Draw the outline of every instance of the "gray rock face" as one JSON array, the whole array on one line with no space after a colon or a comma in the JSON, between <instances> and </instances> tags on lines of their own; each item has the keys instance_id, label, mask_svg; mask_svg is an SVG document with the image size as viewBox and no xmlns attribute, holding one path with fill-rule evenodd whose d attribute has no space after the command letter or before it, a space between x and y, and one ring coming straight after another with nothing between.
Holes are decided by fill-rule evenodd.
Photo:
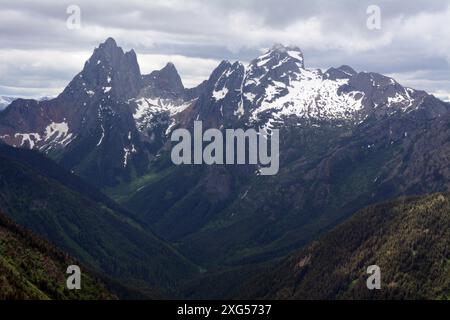
<instances>
[{"instance_id":1,"label":"gray rock face","mask_svg":"<svg viewBox=\"0 0 450 320\"><path fill-rule=\"evenodd\" d=\"M61 95L65 99L76 99L84 92L85 95L92 96L92 92L99 95L105 93L123 101L135 97L139 92L142 86L142 79L134 50L124 53L122 48L118 47L116 43L112 38L108 38L105 42L95 49L93 54L86 63L82 71L70 82Z\"/></svg>"},{"instance_id":2,"label":"gray rock face","mask_svg":"<svg viewBox=\"0 0 450 320\"><path fill-rule=\"evenodd\" d=\"M191 117L204 122L205 127L219 127L225 125L231 125L236 119L235 113L242 103L242 97L241 92L245 68L241 63L237 62L232 64L228 61L222 61L219 65L213 72L205 84L203 93L193 106Z\"/></svg>"},{"instance_id":3,"label":"gray rock face","mask_svg":"<svg viewBox=\"0 0 450 320\"><path fill-rule=\"evenodd\" d=\"M344 79L349 79L358 73L351 68L351 67L344 65L343 66L336 68L333 67L329 69L325 72L324 77L327 79L333 80Z\"/></svg>"},{"instance_id":4,"label":"gray rock face","mask_svg":"<svg viewBox=\"0 0 450 320\"><path fill-rule=\"evenodd\" d=\"M148 75L143 75L143 83L146 91L150 96L165 98L170 99L170 98L174 99L182 97L184 93L184 87L180 77L175 67L172 63L168 63L164 68L160 70L154 71Z\"/></svg>"},{"instance_id":5,"label":"gray rock face","mask_svg":"<svg viewBox=\"0 0 450 320\"><path fill-rule=\"evenodd\" d=\"M143 85L138 63L134 51L124 53L114 40L110 38L96 48L80 73L76 75L60 95L54 99L43 101L18 99L0 117L0 130L3 141L14 146L40 150L57 159L68 168L84 176L90 176L101 185L114 184L130 175L127 165L142 173L147 161L146 156L142 153L137 154L141 144L132 114L129 99L137 96Z\"/></svg>"}]
</instances>

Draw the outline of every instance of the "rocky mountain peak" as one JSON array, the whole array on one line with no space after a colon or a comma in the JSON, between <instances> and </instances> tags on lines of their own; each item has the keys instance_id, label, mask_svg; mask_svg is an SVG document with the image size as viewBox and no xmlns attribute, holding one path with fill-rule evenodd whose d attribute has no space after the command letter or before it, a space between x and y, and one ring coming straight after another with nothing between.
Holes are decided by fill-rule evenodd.
<instances>
[{"instance_id":1,"label":"rocky mountain peak","mask_svg":"<svg viewBox=\"0 0 450 320\"><path fill-rule=\"evenodd\" d=\"M273 53L277 53L279 54L283 53L296 52L302 55L303 57L303 54L300 48L296 46L285 45L278 43L276 44L274 44L269 50L269 52Z\"/></svg>"},{"instance_id":2,"label":"rocky mountain peak","mask_svg":"<svg viewBox=\"0 0 450 320\"><path fill-rule=\"evenodd\" d=\"M160 70L154 71L147 75L143 75L143 82L147 92L149 90L150 95L162 97L177 97L184 93L184 86L182 82L181 78L174 64L170 62Z\"/></svg>"},{"instance_id":3,"label":"rocky mountain peak","mask_svg":"<svg viewBox=\"0 0 450 320\"><path fill-rule=\"evenodd\" d=\"M102 47L117 48L118 47L116 42L112 37L108 37L104 42L100 44L100 47Z\"/></svg>"},{"instance_id":4,"label":"rocky mountain peak","mask_svg":"<svg viewBox=\"0 0 450 320\"><path fill-rule=\"evenodd\" d=\"M63 96L76 97L85 96L89 98L93 96L100 96L104 94L115 97L122 100L126 100L136 96L142 86L142 80L136 55L133 50L125 53L122 48L118 46L113 38L108 38L105 42L101 43L94 51L92 55L86 62L83 69L71 82L63 92Z\"/></svg>"},{"instance_id":5,"label":"rocky mountain peak","mask_svg":"<svg viewBox=\"0 0 450 320\"><path fill-rule=\"evenodd\" d=\"M280 44L276 44L263 54L258 57L252 61L251 65L255 66L259 68L270 68L270 69L287 66L299 68L304 68L304 59L302 51L298 47L292 46L287 46Z\"/></svg>"},{"instance_id":6,"label":"rocky mountain peak","mask_svg":"<svg viewBox=\"0 0 450 320\"><path fill-rule=\"evenodd\" d=\"M86 65L92 66L96 66L103 67L107 65L112 66L116 66L124 62L124 58L125 54L122 48L118 46L113 38L108 38L105 42L101 43L98 47L94 49L94 52L90 59L87 61ZM100 61L100 63L96 62Z\"/></svg>"},{"instance_id":7,"label":"rocky mountain peak","mask_svg":"<svg viewBox=\"0 0 450 320\"><path fill-rule=\"evenodd\" d=\"M354 69L349 66L345 65L343 65L335 69L334 67L330 68L325 72L324 77L327 79L333 80L342 79L349 79L357 74L357 73Z\"/></svg>"}]
</instances>

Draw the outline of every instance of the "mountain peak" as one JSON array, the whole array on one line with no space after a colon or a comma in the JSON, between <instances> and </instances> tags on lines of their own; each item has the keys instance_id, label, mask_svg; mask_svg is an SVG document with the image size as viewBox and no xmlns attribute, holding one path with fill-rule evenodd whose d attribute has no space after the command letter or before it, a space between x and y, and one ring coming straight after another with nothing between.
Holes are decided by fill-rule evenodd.
<instances>
[{"instance_id":1,"label":"mountain peak","mask_svg":"<svg viewBox=\"0 0 450 320\"><path fill-rule=\"evenodd\" d=\"M334 80L339 79L349 79L358 73L354 70L354 69L347 65L343 65L337 68L332 67L328 69L325 73L325 77L328 79Z\"/></svg>"},{"instance_id":2,"label":"mountain peak","mask_svg":"<svg viewBox=\"0 0 450 320\"><path fill-rule=\"evenodd\" d=\"M112 37L108 37L104 42L100 44L100 46L115 47L117 47L117 43L116 42Z\"/></svg>"},{"instance_id":3,"label":"mountain peak","mask_svg":"<svg viewBox=\"0 0 450 320\"><path fill-rule=\"evenodd\" d=\"M275 44L267 51L263 54L256 58L253 63L260 67L267 65L270 66L279 66L287 62L297 64L297 66L303 69L304 67L304 59L302 51L298 47L294 46L288 46L281 44Z\"/></svg>"},{"instance_id":4,"label":"mountain peak","mask_svg":"<svg viewBox=\"0 0 450 320\"><path fill-rule=\"evenodd\" d=\"M122 100L126 100L136 95L141 87L141 75L135 52L132 50L125 53L117 44L113 38L109 37L95 49L93 53L86 63L82 71L75 77L64 91L62 95L76 96L80 93L86 97L92 96L97 93L112 95Z\"/></svg>"},{"instance_id":5,"label":"mountain peak","mask_svg":"<svg viewBox=\"0 0 450 320\"><path fill-rule=\"evenodd\" d=\"M183 92L184 88L181 78L175 66L172 62L168 62L162 69L154 71L147 75L144 75L143 78L144 86L151 88L154 92L153 93L158 95L165 96L166 94L175 95L179 95Z\"/></svg>"},{"instance_id":6,"label":"mountain peak","mask_svg":"<svg viewBox=\"0 0 450 320\"><path fill-rule=\"evenodd\" d=\"M162 73L176 75L174 74L178 75L178 72L175 66L172 62L168 62L160 71Z\"/></svg>"},{"instance_id":7,"label":"mountain peak","mask_svg":"<svg viewBox=\"0 0 450 320\"><path fill-rule=\"evenodd\" d=\"M339 70L348 74L349 75L355 75L357 72L351 67L347 65L343 65L338 68L338 70Z\"/></svg>"},{"instance_id":8,"label":"mountain peak","mask_svg":"<svg viewBox=\"0 0 450 320\"><path fill-rule=\"evenodd\" d=\"M283 52L294 51L302 53L299 47L293 46L288 46L280 43L276 43L270 48L269 52L273 52L274 51L279 52Z\"/></svg>"},{"instance_id":9,"label":"mountain peak","mask_svg":"<svg viewBox=\"0 0 450 320\"><path fill-rule=\"evenodd\" d=\"M116 57L124 55L124 52L121 47L118 46L116 42L113 38L109 37L94 50L94 55L96 54L98 57L108 59L110 60L116 58Z\"/></svg>"}]
</instances>

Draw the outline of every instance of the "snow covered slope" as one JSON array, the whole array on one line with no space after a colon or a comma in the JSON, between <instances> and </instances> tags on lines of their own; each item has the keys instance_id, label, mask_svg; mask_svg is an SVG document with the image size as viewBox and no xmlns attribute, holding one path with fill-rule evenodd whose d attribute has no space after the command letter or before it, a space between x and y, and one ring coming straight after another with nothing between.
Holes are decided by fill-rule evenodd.
<instances>
[{"instance_id":1,"label":"snow covered slope","mask_svg":"<svg viewBox=\"0 0 450 320\"><path fill-rule=\"evenodd\" d=\"M299 48L276 45L267 52L255 59L247 66L239 62L233 63L224 60L214 71L208 81L208 94L200 99L195 118L208 119L213 114L216 118L216 123L244 122L250 126L269 128L284 125L288 118L291 123L308 121L317 125L323 122L340 124L345 123L357 124L372 115L383 116L401 112L407 112L420 108L425 100L431 100L434 107L430 111L438 114L448 109L443 103L425 92L403 87L393 79L379 74L362 72L358 73L348 66L343 66L325 71L305 68L303 54Z\"/></svg>"},{"instance_id":2,"label":"snow covered slope","mask_svg":"<svg viewBox=\"0 0 450 320\"><path fill-rule=\"evenodd\" d=\"M0 111L6 108L11 102L15 100L15 98L7 96L0 96Z\"/></svg>"}]
</instances>

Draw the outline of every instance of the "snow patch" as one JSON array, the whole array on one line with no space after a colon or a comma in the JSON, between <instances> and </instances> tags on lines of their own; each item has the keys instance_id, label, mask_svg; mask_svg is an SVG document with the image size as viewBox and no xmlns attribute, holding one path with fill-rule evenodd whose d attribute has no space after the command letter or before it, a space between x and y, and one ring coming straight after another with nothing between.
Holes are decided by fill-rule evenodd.
<instances>
[{"instance_id":1,"label":"snow patch","mask_svg":"<svg viewBox=\"0 0 450 320\"><path fill-rule=\"evenodd\" d=\"M27 142L28 142L29 148L32 149L33 149L36 143L42 140L40 134L36 133L17 133L13 136L16 138L21 138L20 147L21 147Z\"/></svg>"},{"instance_id":2,"label":"snow patch","mask_svg":"<svg viewBox=\"0 0 450 320\"><path fill-rule=\"evenodd\" d=\"M47 126L45 130L45 141L52 139L53 141L58 140L67 136L69 131L69 127L67 123L65 122L57 123L53 122Z\"/></svg>"},{"instance_id":3,"label":"snow patch","mask_svg":"<svg viewBox=\"0 0 450 320\"><path fill-rule=\"evenodd\" d=\"M131 148L125 148L123 149L124 153L123 165L124 169L128 164L129 157L130 157L132 153L136 153L137 151L134 145L132 145Z\"/></svg>"},{"instance_id":4,"label":"snow patch","mask_svg":"<svg viewBox=\"0 0 450 320\"><path fill-rule=\"evenodd\" d=\"M181 100L177 100L154 98L139 98L141 99L135 100L137 107L133 114L133 118L135 119L137 129L141 132L146 131L151 123L155 116L166 113L172 118L177 114L183 111L191 105L194 101L194 100L186 102Z\"/></svg>"},{"instance_id":5,"label":"snow patch","mask_svg":"<svg viewBox=\"0 0 450 320\"><path fill-rule=\"evenodd\" d=\"M355 113L363 108L362 101L364 96L364 92L358 92L344 93L339 91L339 88L348 83L348 79L330 80L324 78L319 70L313 70L303 69L290 80L288 85L278 81L272 81L265 89L262 102L251 114L251 121L255 121L259 120L261 114L271 111L270 118L266 123L268 130L272 127L273 120L280 119L284 116L294 115L301 118L350 119Z\"/></svg>"},{"instance_id":6,"label":"snow patch","mask_svg":"<svg viewBox=\"0 0 450 320\"><path fill-rule=\"evenodd\" d=\"M300 61L303 62L303 58L302 54L298 51L288 50L287 52L290 57L291 55L291 57Z\"/></svg>"},{"instance_id":7,"label":"snow patch","mask_svg":"<svg viewBox=\"0 0 450 320\"><path fill-rule=\"evenodd\" d=\"M96 146L97 146L97 147L101 145L105 136L105 130L103 124L101 124L102 133L100 138Z\"/></svg>"},{"instance_id":8,"label":"snow patch","mask_svg":"<svg viewBox=\"0 0 450 320\"><path fill-rule=\"evenodd\" d=\"M225 87L220 90L215 90L213 93L213 98L217 101L219 101L223 99L227 95L229 91L228 88Z\"/></svg>"}]
</instances>

